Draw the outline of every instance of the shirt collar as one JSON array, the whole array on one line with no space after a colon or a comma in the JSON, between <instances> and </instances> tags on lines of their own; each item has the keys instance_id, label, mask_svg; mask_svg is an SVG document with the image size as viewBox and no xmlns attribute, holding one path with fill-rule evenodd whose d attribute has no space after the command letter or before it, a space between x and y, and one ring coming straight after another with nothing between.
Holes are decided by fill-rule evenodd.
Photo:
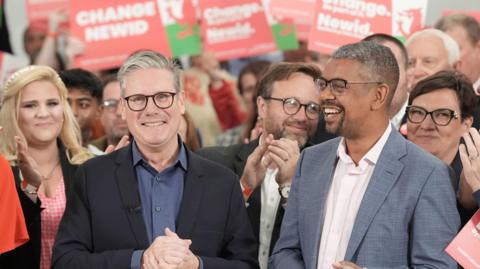
<instances>
[{"instance_id":1,"label":"shirt collar","mask_svg":"<svg viewBox=\"0 0 480 269\"><path fill-rule=\"evenodd\" d=\"M187 169L187 165L188 165L186 148L180 136L178 134L178 140L177 140L180 147L180 150L175 161L173 162L172 166L175 165L179 165L182 169L186 171ZM142 162L148 164L148 161L144 159L136 143L135 139L132 144L132 154L133 166L135 166L142 163Z\"/></svg>"},{"instance_id":2,"label":"shirt collar","mask_svg":"<svg viewBox=\"0 0 480 269\"><path fill-rule=\"evenodd\" d=\"M406 112L406 108L408 105L408 96L407 99L404 103L401 108L397 113L397 114L392 117L391 120L391 121L394 126L396 130L399 130L402 122L402 120Z\"/></svg>"},{"instance_id":3,"label":"shirt collar","mask_svg":"<svg viewBox=\"0 0 480 269\"><path fill-rule=\"evenodd\" d=\"M388 124L386 129L378 141L374 145L362 158L359 163L359 166L363 167L369 164L376 164L384 146L392 130L392 125ZM350 156L346 152L345 140L342 136L339 146L337 150L337 155L343 163L354 163Z\"/></svg>"}]
</instances>

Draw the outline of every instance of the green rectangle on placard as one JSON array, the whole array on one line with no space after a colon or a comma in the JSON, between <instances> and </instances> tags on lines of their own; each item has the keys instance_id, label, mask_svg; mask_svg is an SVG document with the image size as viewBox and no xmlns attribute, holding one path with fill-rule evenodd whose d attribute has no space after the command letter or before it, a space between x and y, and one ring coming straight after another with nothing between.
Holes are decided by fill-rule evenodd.
<instances>
[{"instance_id":1,"label":"green rectangle on placard","mask_svg":"<svg viewBox=\"0 0 480 269\"><path fill-rule=\"evenodd\" d=\"M297 39L295 26L292 24L282 24L278 23L271 26L274 37L277 45L277 49L282 51L289 50L297 49L299 46L298 39Z\"/></svg>"},{"instance_id":2,"label":"green rectangle on placard","mask_svg":"<svg viewBox=\"0 0 480 269\"><path fill-rule=\"evenodd\" d=\"M198 24L193 25L179 24L172 24L167 26L166 25L166 29L169 41L170 48L173 56L175 57L189 55L197 55L201 53L201 42L199 26Z\"/></svg>"},{"instance_id":3,"label":"green rectangle on placard","mask_svg":"<svg viewBox=\"0 0 480 269\"><path fill-rule=\"evenodd\" d=\"M404 44L406 43L406 38L407 37L403 36L397 35L399 36L393 36L396 38Z\"/></svg>"}]
</instances>

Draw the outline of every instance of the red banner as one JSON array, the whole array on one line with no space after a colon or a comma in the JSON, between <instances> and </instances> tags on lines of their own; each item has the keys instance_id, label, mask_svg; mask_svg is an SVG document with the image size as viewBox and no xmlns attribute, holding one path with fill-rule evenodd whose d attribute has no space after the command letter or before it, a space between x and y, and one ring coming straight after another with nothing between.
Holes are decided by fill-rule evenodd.
<instances>
[{"instance_id":1,"label":"red banner","mask_svg":"<svg viewBox=\"0 0 480 269\"><path fill-rule=\"evenodd\" d=\"M309 43L309 49L325 53L331 53L339 47L346 44L357 42L365 37L374 33L385 33L403 39L424 25L427 4L427 0L406 1L400 0L374 0L352 1L324 0L318 0L315 15L314 23L310 34Z\"/></svg>"},{"instance_id":2,"label":"red banner","mask_svg":"<svg viewBox=\"0 0 480 269\"><path fill-rule=\"evenodd\" d=\"M378 0L358 1L348 1L318 0L317 5L314 23L309 40L309 49L326 53L331 53L339 47L345 44L357 42L367 36L374 33L391 33L391 1Z\"/></svg>"},{"instance_id":3,"label":"red banner","mask_svg":"<svg viewBox=\"0 0 480 269\"><path fill-rule=\"evenodd\" d=\"M264 9L260 0L200 0L199 3L202 18L201 31L203 39L204 51L212 51L218 59L223 60L261 54L277 50L270 26L268 25Z\"/></svg>"},{"instance_id":4,"label":"red banner","mask_svg":"<svg viewBox=\"0 0 480 269\"><path fill-rule=\"evenodd\" d=\"M122 1L108 0L99 1L95 0L85 0L81 1L71 1L70 13L70 23L72 35L78 38L85 43L86 47L84 55L76 57L74 65L80 67L91 70L96 70L106 68L118 67L131 53L141 49L150 49L155 50L167 56L171 55L165 30L160 19L159 10L156 1L120 0Z\"/></svg>"},{"instance_id":5,"label":"red banner","mask_svg":"<svg viewBox=\"0 0 480 269\"><path fill-rule=\"evenodd\" d=\"M478 210L462 229L459 233L454 239L448 246L445 251L460 264L463 268L480 268L480 210Z\"/></svg>"},{"instance_id":6,"label":"red banner","mask_svg":"<svg viewBox=\"0 0 480 269\"><path fill-rule=\"evenodd\" d=\"M307 40L310 33L310 29L314 20L315 14L315 0L298 0L294 1L290 0L270 0L269 9L272 14L280 17L292 19L296 26L297 34L297 38L300 40Z\"/></svg>"},{"instance_id":7,"label":"red banner","mask_svg":"<svg viewBox=\"0 0 480 269\"><path fill-rule=\"evenodd\" d=\"M28 0L26 1L28 21L31 23L33 22L44 21L46 22L50 13L60 10L68 10L69 6L69 0ZM71 1L74 2L76 1Z\"/></svg>"}]
</instances>

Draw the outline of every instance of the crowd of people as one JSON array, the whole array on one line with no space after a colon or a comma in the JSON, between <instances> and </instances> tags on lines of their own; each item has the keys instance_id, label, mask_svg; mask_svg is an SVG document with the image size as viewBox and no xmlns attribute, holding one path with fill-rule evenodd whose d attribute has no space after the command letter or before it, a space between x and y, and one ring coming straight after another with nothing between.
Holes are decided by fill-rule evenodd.
<instances>
[{"instance_id":1,"label":"crowd of people","mask_svg":"<svg viewBox=\"0 0 480 269\"><path fill-rule=\"evenodd\" d=\"M65 56L57 53L56 33L66 18L64 13L51 14L48 26L31 25L25 32L25 46L32 63L11 75L0 90L0 268L239 268L303 268L307 269L408 268L458 268L458 264L444 250L480 206L480 24L473 18L459 13L443 17L432 28L416 32L404 43L387 34L373 34L356 43L344 45L327 56L307 51L304 42L298 51L286 53L282 62L246 58L237 78L229 72L228 63L221 63L208 51L191 58L188 67L151 50L140 50L131 54L118 69L98 71L70 68L72 58L83 50L76 40L68 40Z\"/></svg>"}]
</instances>

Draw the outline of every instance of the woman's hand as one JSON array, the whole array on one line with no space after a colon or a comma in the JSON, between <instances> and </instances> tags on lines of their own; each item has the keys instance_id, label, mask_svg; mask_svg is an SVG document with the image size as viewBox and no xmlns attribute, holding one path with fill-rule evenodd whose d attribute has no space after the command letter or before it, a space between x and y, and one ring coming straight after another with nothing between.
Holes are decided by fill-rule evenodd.
<instances>
[{"instance_id":1,"label":"woman's hand","mask_svg":"<svg viewBox=\"0 0 480 269\"><path fill-rule=\"evenodd\" d=\"M37 187L41 184L42 178L37 162L32 158L28 152L28 147L26 142L18 136L15 136L16 147L17 151L18 165L21 172L24 180L28 182L31 185Z\"/></svg>"},{"instance_id":2,"label":"woman's hand","mask_svg":"<svg viewBox=\"0 0 480 269\"><path fill-rule=\"evenodd\" d=\"M480 152L480 133L474 128L470 128L469 132L464 134L463 138L466 143L459 146L459 151L463 169L460 178L458 196L459 201L462 206L467 209L474 208L476 204L472 194L480 189L480 160L479 156Z\"/></svg>"}]
</instances>

